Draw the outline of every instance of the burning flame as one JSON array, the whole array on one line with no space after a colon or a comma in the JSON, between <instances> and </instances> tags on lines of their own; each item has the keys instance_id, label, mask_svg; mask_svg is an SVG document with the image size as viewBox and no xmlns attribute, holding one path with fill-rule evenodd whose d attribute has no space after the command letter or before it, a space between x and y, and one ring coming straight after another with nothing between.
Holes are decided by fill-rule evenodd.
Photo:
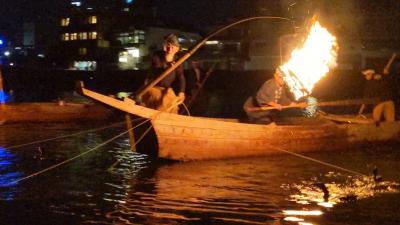
<instances>
[{"instance_id":1,"label":"burning flame","mask_svg":"<svg viewBox=\"0 0 400 225\"><path fill-rule=\"evenodd\" d=\"M302 97L309 95L317 82L330 71L328 70L336 66L336 62L338 46L336 41L336 37L329 33L327 29L321 26L317 20L311 27L307 38L304 42L302 47L294 49L291 54L291 59L283 65L279 67L283 73L283 77L297 100Z\"/></svg>"}]
</instances>

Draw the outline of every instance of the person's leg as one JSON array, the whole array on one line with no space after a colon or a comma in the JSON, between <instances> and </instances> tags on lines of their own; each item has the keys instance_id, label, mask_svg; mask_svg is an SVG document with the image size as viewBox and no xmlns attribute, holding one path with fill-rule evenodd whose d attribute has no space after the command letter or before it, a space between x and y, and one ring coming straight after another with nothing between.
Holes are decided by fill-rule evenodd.
<instances>
[{"instance_id":1,"label":"person's leg","mask_svg":"<svg viewBox=\"0 0 400 225\"><path fill-rule=\"evenodd\" d=\"M143 95L142 99L143 105L149 108L156 109L158 109L161 104L161 102L163 94L162 88L158 87L152 87Z\"/></svg>"},{"instance_id":2,"label":"person's leg","mask_svg":"<svg viewBox=\"0 0 400 225\"><path fill-rule=\"evenodd\" d=\"M372 116L374 121L377 122L379 122L381 119L383 109L384 105L384 103L380 103L378 104L374 107Z\"/></svg>"},{"instance_id":3,"label":"person's leg","mask_svg":"<svg viewBox=\"0 0 400 225\"><path fill-rule=\"evenodd\" d=\"M392 101L387 101L385 102L384 103L383 113L384 115L385 121L390 122L394 122L395 120L395 109L394 102Z\"/></svg>"}]
</instances>

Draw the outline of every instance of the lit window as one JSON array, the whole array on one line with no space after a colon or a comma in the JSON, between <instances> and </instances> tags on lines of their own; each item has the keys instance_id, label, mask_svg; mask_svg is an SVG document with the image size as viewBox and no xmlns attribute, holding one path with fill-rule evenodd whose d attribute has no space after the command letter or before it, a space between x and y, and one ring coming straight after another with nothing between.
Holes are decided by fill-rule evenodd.
<instances>
[{"instance_id":1,"label":"lit window","mask_svg":"<svg viewBox=\"0 0 400 225\"><path fill-rule=\"evenodd\" d=\"M71 5L73 5L77 7L81 6L82 2L81 4L81 1L75 0L76 1L71 1Z\"/></svg>"},{"instance_id":2,"label":"lit window","mask_svg":"<svg viewBox=\"0 0 400 225\"><path fill-rule=\"evenodd\" d=\"M77 40L77 33L71 33L70 36L70 40Z\"/></svg>"},{"instance_id":3,"label":"lit window","mask_svg":"<svg viewBox=\"0 0 400 225\"><path fill-rule=\"evenodd\" d=\"M97 39L97 32L89 32L88 36L90 40L91 39Z\"/></svg>"},{"instance_id":4,"label":"lit window","mask_svg":"<svg viewBox=\"0 0 400 225\"><path fill-rule=\"evenodd\" d=\"M69 41L70 39L70 37L69 33L64 33L63 35L62 33L62 38L60 38L64 41Z\"/></svg>"},{"instance_id":5,"label":"lit window","mask_svg":"<svg viewBox=\"0 0 400 225\"><path fill-rule=\"evenodd\" d=\"M97 24L97 16L90 16L88 20L89 24Z\"/></svg>"},{"instance_id":6,"label":"lit window","mask_svg":"<svg viewBox=\"0 0 400 225\"><path fill-rule=\"evenodd\" d=\"M135 48L131 48L133 49L129 49L127 50L128 54L132 56L132 57L136 57L136 58L140 57L140 53L139 49Z\"/></svg>"},{"instance_id":7,"label":"lit window","mask_svg":"<svg viewBox=\"0 0 400 225\"><path fill-rule=\"evenodd\" d=\"M82 40L86 40L88 35L87 36L87 32L83 32L79 33L79 39Z\"/></svg>"},{"instance_id":8,"label":"lit window","mask_svg":"<svg viewBox=\"0 0 400 225\"><path fill-rule=\"evenodd\" d=\"M74 61L73 68L73 69L80 70L84 70L89 71L87 70L91 71L96 70L97 64L97 62L95 61Z\"/></svg>"},{"instance_id":9,"label":"lit window","mask_svg":"<svg viewBox=\"0 0 400 225\"><path fill-rule=\"evenodd\" d=\"M70 18L62 18L61 22L61 26L69 26L70 22Z\"/></svg>"},{"instance_id":10,"label":"lit window","mask_svg":"<svg viewBox=\"0 0 400 225\"><path fill-rule=\"evenodd\" d=\"M84 48L79 48L78 53L79 51L79 55L86 55L87 53L87 48L82 47Z\"/></svg>"}]
</instances>

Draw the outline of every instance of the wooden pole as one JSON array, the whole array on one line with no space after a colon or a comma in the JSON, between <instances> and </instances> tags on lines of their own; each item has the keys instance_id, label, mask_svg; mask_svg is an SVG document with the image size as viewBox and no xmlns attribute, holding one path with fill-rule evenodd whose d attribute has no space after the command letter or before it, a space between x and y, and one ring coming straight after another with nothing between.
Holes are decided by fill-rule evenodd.
<instances>
[{"instance_id":1,"label":"wooden pole","mask_svg":"<svg viewBox=\"0 0 400 225\"><path fill-rule=\"evenodd\" d=\"M379 102L377 99L351 99L349 100L344 100L330 101L317 103L316 106L346 106L356 105L369 104L375 104ZM248 112L266 111L269 110L277 109L276 107L268 106L264 106L262 107L249 107L245 109ZM304 103L302 104L301 103L297 104L284 106L282 106L282 109L295 108L299 108L304 107Z\"/></svg>"},{"instance_id":2,"label":"wooden pole","mask_svg":"<svg viewBox=\"0 0 400 225\"><path fill-rule=\"evenodd\" d=\"M188 102L187 107L190 108L190 107L196 99L203 87L206 81L211 74L214 70L215 67L217 63L214 63L212 67L207 71L205 76L201 82L199 86L195 91L191 97Z\"/></svg>"},{"instance_id":3,"label":"wooden pole","mask_svg":"<svg viewBox=\"0 0 400 225\"><path fill-rule=\"evenodd\" d=\"M396 53L393 53L391 57L388 62L384 68L383 73L385 74L389 74L389 71L392 64L397 55Z\"/></svg>"},{"instance_id":4,"label":"wooden pole","mask_svg":"<svg viewBox=\"0 0 400 225\"><path fill-rule=\"evenodd\" d=\"M135 136L134 134L132 121L131 116L130 114L125 114L125 117L128 131L129 141L131 148L132 151L136 151L135 140Z\"/></svg>"},{"instance_id":5,"label":"wooden pole","mask_svg":"<svg viewBox=\"0 0 400 225\"><path fill-rule=\"evenodd\" d=\"M187 59L192 55L204 44L212 37L229 28L238 24L249 21L259 19L273 19L291 21L290 19L282 17L266 16L260 16L256 17L253 17L242 19L236 22L227 25L217 30L209 35L199 42L190 50L180 58L179 57L178 61L168 68L160 75L155 79L138 91L136 95L136 99L141 99L144 93L145 93L150 89L157 84L164 78L173 71Z\"/></svg>"}]
</instances>

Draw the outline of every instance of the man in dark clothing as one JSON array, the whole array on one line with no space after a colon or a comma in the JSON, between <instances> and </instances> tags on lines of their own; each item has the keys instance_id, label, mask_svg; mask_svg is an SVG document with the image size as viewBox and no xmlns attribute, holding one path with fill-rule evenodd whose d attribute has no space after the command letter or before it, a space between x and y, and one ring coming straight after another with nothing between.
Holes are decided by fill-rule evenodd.
<instances>
[{"instance_id":1,"label":"man in dark clothing","mask_svg":"<svg viewBox=\"0 0 400 225\"><path fill-rule=\"evenodd\" d=\"M143 104L147 107L155 109L162 111L167 111L173 113L178 113L178 101L184 101L185 97L185 87L186 83L185 78L183 71L183 67L179 66L172 72L162 79L157 85L153 87L143 95L142 100ZM180 46L178 39L174 34L169 34L164 38L163 51L157 51L153 54L152 59L152 64L148 76L145 81L145 84L156 78L163 72L168 68L172 66L176 61L176 53L178 53ZM174 86L178 86L178 95L177 97L173 89ZM174 85L175 81L179 81L179 85Z\"/></svg>"},{"instance_id":2,"label":"man in dark clothing","mask_svg":"<svg viewBox=\"0 0 400 225\"><path fill-rule=\"evenodd\" d=\"M377 98L380 102L373 108L372 116L375 122L380 122L383 115L385 121L392 122L395 120L395 108L390 87L388 80L388 71L385 69L383 75L377 74L373 69L369 69L362 72L365 77L366 81L364 89L364 98ZM364 103L359 110L359 115L361 115L365 109Z\"/></svg>"},{"instance_id":3,"label":"man in dark clothing","mask_svg":"<svg viewBox=\"0 0 400 225\"><path fill-rule=\"evenodd\" d=\"M277 112L282 110L282 106L295 104L291 99L282 76L282 72L278 69L274 72L274 78L266 81L257 92L255 96L252 96L247 99L243 107L248 117L249 122L253 123L268 124L274 121L274 117L276 116ZM256 107L262 107L265 106L270 106L275 108L271 110L256 111L250 110Z\"/></svg>"}]
</instances>

